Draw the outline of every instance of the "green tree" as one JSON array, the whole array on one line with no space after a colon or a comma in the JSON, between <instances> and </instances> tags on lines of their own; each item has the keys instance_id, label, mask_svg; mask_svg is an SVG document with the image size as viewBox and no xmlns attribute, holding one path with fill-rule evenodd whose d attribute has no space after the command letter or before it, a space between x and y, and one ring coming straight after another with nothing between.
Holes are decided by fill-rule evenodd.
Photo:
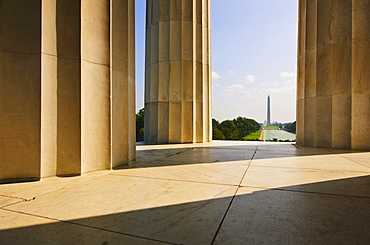
<instances>
[{"instance_id":1,"label":"green tree","mask_svg":"<svg viewBox=\"0 0 370 245\"><path fill-rule=\"evenodd\" d=\"M254 120L239 116L235 119L233 119L236 129L237 130L239 131L238 138L239 139L241 139L246 136L250 134L259 130L260 129L260 125Z\"/></svg>"},{"instance_id":2,"label":"green tree","mask_svg":"<svg viewBox=\"0 0 370 245\"><path fill-rule=\"evenodd\" d=\"M233 120L226 120L222 122L220 126L221 126L221 131L225 137L226 139L233 140L237 140L239 135L239 131L235 125L235 124Z\"/></svg>"},{"instance_id":3,"label":"green tree","mask_svg":"<svg viewBox=\"0 0 370 245\"><path fill-rule=\"evenodd\" d=\"M221 129L221 125L220 124L216 119L212 119L212 138L215 140L225 140L226 138L223 134L221 130L219 129Z\"/></svg>"},{"instance_id":4,"label":"green tree","mask_svg":"<svg viewBox=\"0 0 370 245\"><path fill-rule=\"evenodd\" d=\"M231 120L224 120L223 122L219 123L216 119L212 119L213 139L219 139L238 140L242 140L242 138L250 134L259 130L260 130L260 124L255 121L256 120L246 118L244 117L238 117L238 118Z\"/></svg>"},{"instance_id":5,"label":"green tree","mask_svg":"<svg viewBox=\"0 0 370 245\"><path fill-rule=\"evenodd\" d=\"M212 131L213 135L212 135L214 140L225 140L226 138L221 131L217 128L213 128Z\"/></svg>"},{"instance_id":6,"label":"green tree","mask_svg":"<svg viewBox=\"0 0 370 245\"><path fill-rule=\"evenodd\" d=\"M142 109L140 109L136 115L136 140L137 142L142 141L144 141L144 116L145 112L143 107Z\"/></svg>"},{"instance_id":7,"label":"green tree","mask_svg":"<svg viewBox=\"0 0 370 245\"><path fill-rule=\"evenodd\" d=\"M296 133L296 121L292 123L287 123L289 124L285 125L284 130L285 130L292 133Z\"/></svg>"}]
</instances>

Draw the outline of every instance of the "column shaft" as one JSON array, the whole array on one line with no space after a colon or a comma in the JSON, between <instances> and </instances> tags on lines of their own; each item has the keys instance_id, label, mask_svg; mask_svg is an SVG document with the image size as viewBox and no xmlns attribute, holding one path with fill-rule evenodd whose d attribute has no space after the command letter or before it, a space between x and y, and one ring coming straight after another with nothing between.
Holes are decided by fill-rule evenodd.
<instances>
[{"instance_id":1,"label":"column shaft","mask_svg":"<svg viewBox=\"0 0 370 245\"><path fill-rule=\"evenodd\" d=\"M41 59L41 79L42 83L41 90L41 109L42 113L41 118L41 177L46 176L51 176L55 175L57 168L57 113L58 109L57 96L57 73L58 62L57 53L57 27L56 8L57 10L56 0L42 1L42 21L41 44L42 42L41 51L42 52Z\"/></svg>"},{"instance_id":2,"label":"column shaft","mask_svg":"<svg viewBox=\"0 0 370 245\"><path fill-rule=\"evenodd\" d=\"M306 37L305 54L305 67L304 78L305 79L304 86L305 97L304 108L304 145L314 145L316 141L316 77L317 69L316 71L317 63L317 0L306 0L306 32L305 39Z\"/></svg>"},{"instance_id":3,"label":"column shaft","mask_svg":"<svg viewBox=\"0 0 370 245\"><path fill-rule=\"evenodd\" d=\"M316 50L316 68L315 66L316 74L316 91L314 99L316 100L316 110L315 131L316 131L314 144L317 146L324 146L331 145L332 137L332 130L328 130L332 125L332 100L333 68L333 60L334 54L333 49L334 47L332 34L334 20L333 19L334 6L333 5L333 0L327 0L325 1L317 1L317 17L316 15L317 30L316 41L317 39Z\"/></svg>"},{"instance_id":4,"label":"column shaft","mask_svg":"<svg viewBox=\"0 0 370 245\"><path fill-rule=\"evenodd\" d=\"M56 175L76 175L81 173L81 81L81 29L80 25L81 15L81 0L56 1L56 44L57 50L56 54L57 60L57 148L57 166ZM44 30L49 32L49 29Z\"/></svg>"},{"instance_id":5,"label":"column shaft","mask_svg":"<svg viewBox=\"0 0 370 245\"><path fill-rule=\"evenodd\" d=\"M297 105L297 144L301 145L340 148L370 149L370 73L369 69L370 47L370 26L370 2L365 0L353 0L349 1L337 0L320 1L316 0L300 0L299 23L298 70Z\"/></svg>"},{"instance_id":6,"label":"column shaft","mask_svg":"<svg viewBox=\"0 0 370 245\"><path fill-rule=\"evenodd\" d=\"M145 140L149 142L162 143L206 142L211 140L211 125L210 106L211 102L210 55L210 0L197 1L191 0L179 0L175 1L165 0L160 1L152 0L147 0L146 56L145 116Z\"/></svg>"},{"instance_id":7,"label":"column shaft","mask_svg":"<svg viewBox=\"0 0 370 245\"><path fill-rule=\"evenodd\" d=\"M23 1L20 9L18 1L8 0L4 0L0 2L0 179L22 178L39 179L41 175L41 167L40 165L41 157L41 76L41 0L29 1Z\"/></svg>"},{"instance_id":8,"label":"column shaft","mask_svg":"<svg viewBox=\"0 0 370 245\"><path fill-rule=\"evenodd\" d=\"M330 146L337 148L351 148L351 114L352 116L351 104L352 90L351 92L352 67L351 63L352 51L352 23L352 10L351 1L340 1L342 4L335 4L337 1L333 1L334 5L332 16L332 29L331 34L333 38L333 54L332 58L333 62L332 81L332 145Z\"/></svg>"},{"instance_id":9,"label":"column shaft","mask_svg":"<svg viewBox=\"0 0 370 245\"><path fill-rule=\"evenodd\" d=\"M370 149L370 68L370 1L364 0L352 0L352 12L353 16L352 29L352 106L352 147L362 149Z\"/></svg>"},{"instance_id":10,"label":"column shaft","mask_svg":"<svg viewBox=\"0 0 370 245\"><path fill-rule=\"evenodd\" d=\"M126 164L135 159L136 150L135 137L136 128L135 113L135 38L134 23L135 17L134 0L125 1L117 0L111 0L111 29L110 33L111 37L111 55L110 59L111 67L111 138L111 163L113 168L119 165Z\"/></svg>"},{"instance_id":11,"label":"column shaft","mask_svg":"<svg viewBox=\"0 0 370 245\"><path fill-rule=\"evenodd\" d=\"M135 159L135 89L134 0L125 1L115 0L97 0L92 2L88 0L45 0L22 2L21 6L13 1L5 0L0 2L0 137L0 180L9 179L39 179L46 176L65 175L78 175L86 172L112 168L118 165L126 164Z\"/></svg>"},{"instance_id":12,"label":"column shaft","mask_svg":"<svg viewBox=\"0 0 370 245\"><path fill-rule=\"evenodd\" d=\"M304 128L305 96L305 67L306 33L306 0L299 1L298 16L298 53L297 58L298 62L297 71L297 95L296 116L297 114L296 123L296 142L300 145L304 145Z\"/></svg>"},{"instance_id":13,"label":"column shaft","mask_svg":"<svg viewBox=\"0 0 370 245\"><path fill-rule=\"evenodd\" d=\"M99 169L110 169L110 69L110 28L109 5L109 0L81 0L81 122L82 126L81 131L81 143L82 149L81 153L82 165L82 172L86 172Z\"/></svg>"}]
</instances>

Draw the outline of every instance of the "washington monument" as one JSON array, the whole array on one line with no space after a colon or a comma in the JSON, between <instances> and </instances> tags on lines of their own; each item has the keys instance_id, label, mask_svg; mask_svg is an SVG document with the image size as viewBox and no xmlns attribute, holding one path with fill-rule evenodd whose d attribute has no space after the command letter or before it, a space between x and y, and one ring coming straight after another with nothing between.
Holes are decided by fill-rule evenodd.
<instances>
[{"instance_id":1,"label":"washington monument","mask_svg":"<svg viewBox=\"0 0 370 245\"><path fill-rule=\"evenodd\" d=\"M265 126L271 126L270 115L270 97L268 94L267 103L267 125Z\"/></svg>"}]
</instances>

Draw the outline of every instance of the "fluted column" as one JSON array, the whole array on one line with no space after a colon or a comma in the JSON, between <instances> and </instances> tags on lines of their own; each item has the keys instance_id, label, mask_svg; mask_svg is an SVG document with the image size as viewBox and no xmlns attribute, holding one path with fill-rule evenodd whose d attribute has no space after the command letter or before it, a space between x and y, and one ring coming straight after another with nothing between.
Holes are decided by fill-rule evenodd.
<instances>
[{"instance_id":1,"label":"fluted column","mask_svg":"<svg viewBox=\"0 0 370 245\"><path fill-rule=\"evenodd\" d=\"M296 142L300 145L304 145L304 137L305 105L305 68L306 32L306 0L300 0L298 8L298 53L297 58L298 62L297 73L297 95L296 118Z\"/></svg>"},{"instance_id":2,"label":"fluted column","mask_svg":"<svg viewBox=\"0 0 370 245\"><path fill-rule=\"evenodd\" d=\"M0 160L0 181L17 181L17 179L38 179L49 176L62 176L77 175L96 170L111 169L118 165L126 164L135 159L135 89L134 0L123 1L119 0L50 0L24 1L2 0L0 4Z\"/></svg>"},{"instance_id":3,"label":"fluted column","mask_svg":"<svg viewBox=\"0 0 370 245\"><path fill-rule=\"evenodd\" d=\"M370 1L366 0L352 0L352 13L353 17L352 28L352 53L353 51L352 60L352 144L353 148L370 149Z\"/></svg>"},{"instance_id":4,"label":"fluted column","mask_svg":"<svg viewBox=\"0 0 370 245\"><path fill-rule=\"evenodd\" d=\"M0 179L22 178L39 179L41 174L41 86L42 82L41 67L41 0L29 1L23 1L20 9L19 1L8 0L0 1Z\"/></svg>"},{"instance_id":5,"label":"fluted column","mask_svg":"<svg viewBox=\"0 0 370 245\"><path fill-rule=\"evenodd\" d=\"M56 12L54 17L56 24L56 39L55 43L56 47L57 67L56 75L57 77L57 92L56 97L57 103L57 132L56 175L76 175L81 173L81 130L82 126L81 115L81 28L80 24L81 20L81 0L65 0L56 2L54 7ZM47 32L51 29L46 29L43 31Z\"/></svg>"},{"instance_id":6,"label":"fluted column","mask_svg":"<svg viewBox=\"0 0 370 245\"><path fill-rule=\"evenodd\" d=\"M328 30L333 40L332 50L333 53L331 57L332 61L332 78L331 82L332 96L332 142L331 147L338 148L351 148L351 121L352 113L351 106L352 88L351 84L352 76L352 47L352 5L351 1L341 1L333 0L332 25Z\"/></svg>"},{"instance_id":7,"label":"fluted column","mask_svg":"<svg viewBox=\"0 0 370 245\"><path fill-rule=\"evenodd\" d=\"M147 0L146 56L145 103L145 141L157 143L164 143L207 142L211 140L211 72L210 55L211 51L210 44L210 0Z\"/></svg>"},{"instance_id":8,"label":"fluted column","mask_svg":"<svg viewBox=\"0 0 370 245\"><path fill-rule=\"evenodd\" d=\"M121 1L123 0L111 0L111 27L110 31L111 39L111 55L110 59L111 67L111 120L111 166L114 167L128 163L136 159L136 121L135 112L136 108L135 103L135 0Z\"/></svg>"},{"instance_id":9,"label":"fluted column","mask_svg":"<svg viewBox=\"0 0 370 245\"><path fill-rule=\"evenodd\" d=\"M338 0L300 0L299 5L298 75L297 88L297 145L341 148L370 149L370 99L369 94L370 88L369 55L370 2L355 0L350 1Z\"/></svg>"}]
</instances>

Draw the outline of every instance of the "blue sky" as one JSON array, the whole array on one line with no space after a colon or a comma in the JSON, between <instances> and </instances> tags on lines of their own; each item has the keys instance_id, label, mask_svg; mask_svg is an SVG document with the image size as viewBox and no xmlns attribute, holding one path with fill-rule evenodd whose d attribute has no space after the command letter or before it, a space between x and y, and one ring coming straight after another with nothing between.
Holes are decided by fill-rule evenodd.
<instances>
[{"instance_id":1,"label":"blue sky","mask_svg":"<svg viewBox=\"0 0 370 245\"><path fill-rule=\"evenodd\" d=\"M290 122L295 120L296 86L297 26L297 0L211 0L212 14L212 44L213 96L212 116L220 121L241 116L252 118L259 122L266 120L267 95L271 96L271 121ZM137 98L137 110L144 107L144 74L145 14L145 0L136 0L136 76Z\"/></svg>"}]
</instances>

